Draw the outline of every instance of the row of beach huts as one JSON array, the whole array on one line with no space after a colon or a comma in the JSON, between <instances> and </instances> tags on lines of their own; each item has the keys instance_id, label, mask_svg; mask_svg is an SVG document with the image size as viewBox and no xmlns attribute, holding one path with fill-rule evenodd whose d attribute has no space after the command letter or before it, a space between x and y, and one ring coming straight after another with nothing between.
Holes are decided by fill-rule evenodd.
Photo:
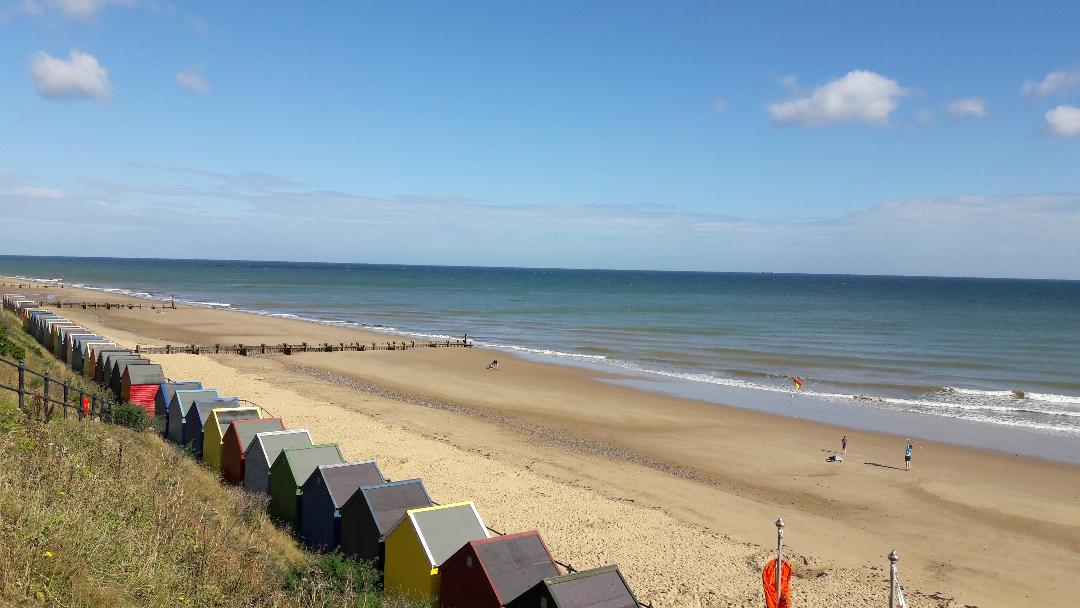
<instances>
[{"instance_id":1,"label":"row of beach huts","mask_svg":"<svg viewBox=\"0 0 1080 608\"><path fill-rule=\"evenodd\" d=\"M432 501L421 479L387 480L375 460L347 461L337 444L316 444L307 429L287 429L282 419L269 416L264 410L196 382L166 380L161 366L93 331L37 306L35 302L18 294L6 294L3 306L20 316L25 330L74 370L110 388L120 401L140 405L155 417L157 432L186 450L229 483L269 497L269 513L274 520L294 531L303 545L316 553L338 550L347 556L373 561L382 572L384 587L445 608L638 608L639 604L616 565L563 574L537 530L492 536L472 501L438 505Z\"/></svg>"}]
</instances>

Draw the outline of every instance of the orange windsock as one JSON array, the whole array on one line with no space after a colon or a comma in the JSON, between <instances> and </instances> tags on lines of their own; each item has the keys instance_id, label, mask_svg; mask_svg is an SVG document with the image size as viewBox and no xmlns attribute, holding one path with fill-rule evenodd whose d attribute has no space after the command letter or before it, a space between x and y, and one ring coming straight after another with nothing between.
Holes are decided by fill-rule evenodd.
<instances>
[{"instance_id":1,"label":"orange windsock","mask_svg":"<svg viewBox=\"0 0 1080 608\"><path fill-rule=\"evenodd\" d=\"M778 602L776 583L776 560L774 559L767 563L762 572L762 578L766 601L767 608L790 608L790 586L791 568L786 560L782 560L781 575L781 596Z\"/></svg>"}]
</instances>

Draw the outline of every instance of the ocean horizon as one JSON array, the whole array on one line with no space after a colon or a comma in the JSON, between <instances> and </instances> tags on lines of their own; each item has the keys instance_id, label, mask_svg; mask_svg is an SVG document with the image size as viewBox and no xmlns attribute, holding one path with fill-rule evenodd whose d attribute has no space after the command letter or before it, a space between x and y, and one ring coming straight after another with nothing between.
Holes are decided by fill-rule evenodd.
<instances>
[{"instance_id":1,"label":"ocean horizon","mask_svg":"<svg viewBox=\"0 0 1080 608\"><path fill-rule=\"evenodd\" d=\"M1080 280L1028 279L532 268L503 268L221 260L0 256L0 274L159 300L167 300L436 340L467 337L476 345L548 361L626 373L696 397L724 402L733 389L779 401L809 398L838 408L895 412L1080 438L1080 379L1075 375L1080 356Z\"/></svg>"}]
</instances>

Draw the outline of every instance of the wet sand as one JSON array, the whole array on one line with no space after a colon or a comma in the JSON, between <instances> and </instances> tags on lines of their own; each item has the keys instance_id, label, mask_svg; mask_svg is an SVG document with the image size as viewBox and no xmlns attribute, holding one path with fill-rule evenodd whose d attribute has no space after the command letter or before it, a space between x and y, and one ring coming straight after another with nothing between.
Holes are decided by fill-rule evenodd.
<instances>
[{"instance_id":1,"label":"wet sand","mask_svg":"<svg viewBox=\"0 0 1080 608\"><path fill-rule=\"evenodd\" d=\"M796 576L793 601L800 606L867 606L887 603L887 552L894 547L901 553L901 575L911 606L1066 606L1072 572L1080 571L1080 466L929 442L915 453L914 471L902 471L903 437L860 431L649 392L601 381L617 376L570 367L533 362L481 349L419 349L400 351L318 353L265 357L154 355L174 380L198 379L227 393L257 402L294 427L308 427L319 441L339 441L348 458L375 458L394 479L422 476L437 501L473 499L491 527L506 531L538 528L561 560L582 568L617 562L643 600L658 606L761 606L760 570L775 542L774 518L783 515ZM62 314L128 344L379 342L395 339L383 335L229 311L182 307L172 311L63 309ZM128 301L120 296L91 291L51 288L40 293L81 301ZM831 465L824 460L846 432L850 442L847 462ZM501 362L498 372L484 369L496 357Z\"/></svg>"}]
</instances>

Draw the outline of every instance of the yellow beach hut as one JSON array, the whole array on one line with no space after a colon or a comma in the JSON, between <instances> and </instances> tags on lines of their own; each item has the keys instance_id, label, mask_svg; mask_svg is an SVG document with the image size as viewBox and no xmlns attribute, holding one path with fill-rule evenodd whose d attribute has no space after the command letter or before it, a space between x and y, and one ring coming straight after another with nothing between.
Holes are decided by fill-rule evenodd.
<instances>
[{"instance_id":1,"label":"yellow beach hut","mask_svg":"<svg viewBox=\"0 0 1080 608\"><path fill-rule=\"evenodd\" d=\"M402 519L386 538L385 547L384 588L393 589L422 602L430 602L438 597L440 584L439 566L470 541L488 538L487 530L472 501L446 505L408 510Z\"/></svg>"},{"instance_id":2,"label":"yellow beach hut","mask_svg":"<svg viewBox=\"0 0 1080 608\"><path fill-rule=\"evenodd\" d=\"M240 408L216 408L212 410L204 425L202 454L203 462L216 472L221 472L221 456L224 436L233 420L246 419L262 419L261 413L258 408L246 407Z\"/></svg>"}]
</instances>

